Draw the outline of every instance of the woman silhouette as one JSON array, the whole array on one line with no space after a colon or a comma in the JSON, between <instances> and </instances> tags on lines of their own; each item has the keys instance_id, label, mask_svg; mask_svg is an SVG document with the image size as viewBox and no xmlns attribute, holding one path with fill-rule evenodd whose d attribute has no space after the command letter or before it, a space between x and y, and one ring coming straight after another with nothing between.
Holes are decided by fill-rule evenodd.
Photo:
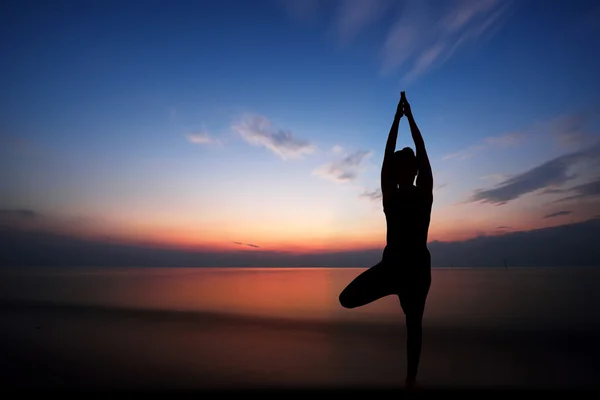
<instances>
[{"instance_id":1,"label":"woman silhouette","mask_svg":"<svg viewBox=\"0 0 600 400\"><path fill-rule=\"evenodd\" d=\"M363 306L385 296L393 294L398 296L405 317L407 333L407 369L406 384L407 388L414 388L420 358L422 338L422 317L431 282L431 264L427 241L433 197L433 178L430 164L422 137L413 117L410 105L406 99L405 93L401 91L401 97L387 141L381 173L381 183L383 206L387 227L386 244L381 261L356 277L340 294L339 301L344 308L353 308ZM416 150L416 155L409 146L395 152L399 121L404 114L407 118Z\"/></svg>"}]
</instances>

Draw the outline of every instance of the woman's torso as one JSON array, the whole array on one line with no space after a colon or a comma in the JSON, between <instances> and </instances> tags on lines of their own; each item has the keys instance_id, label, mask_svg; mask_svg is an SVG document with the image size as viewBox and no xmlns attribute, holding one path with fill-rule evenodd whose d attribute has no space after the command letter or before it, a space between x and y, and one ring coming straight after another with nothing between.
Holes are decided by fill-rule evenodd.
<instances>
[{"instance_id":1,"label":"woman's torso","mask_svg":"<svg viewBox=\"0 0 600 400\"><path fill-rule=\"evenodd\" d=\"M428 231L430 222L430 217L433 199L431 193L427 193L414 186L404 189L398 189L384 205L384 211L386 218L387 229L386 240L386 247L384 251L384 258L415 264L430 263L430 255L427 246Z\"/></svg>"}]
</instances>

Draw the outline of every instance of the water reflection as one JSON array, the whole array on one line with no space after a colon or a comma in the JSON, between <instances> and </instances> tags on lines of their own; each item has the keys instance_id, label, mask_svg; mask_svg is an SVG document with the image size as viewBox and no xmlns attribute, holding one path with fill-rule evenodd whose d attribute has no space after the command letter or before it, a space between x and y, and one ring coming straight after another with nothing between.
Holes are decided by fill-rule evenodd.
<instances>
[{"instance_id":1,"label":"water reflection","mask_svg":"<svg viewBox=\"0 0 600 400\"><path fill-rule=\"evenodd\" d=\"M402 317L397 298L393 296L387 297L359 309L345 310L338 303L339 292L363 269L301 268L195 268L49 269L13 269L1 271L0 297L4 299L23 299L87 305L96 305L160 310L199 311L294 319L395 321ZM545 268L483 269L434 269L430 294L425 314L425 324L440 326L504 326L513 325L537 327L578 327L598 326L597 316L588 311L600 305L600 270L589 268Z\"/></svg>"}]
</instances>

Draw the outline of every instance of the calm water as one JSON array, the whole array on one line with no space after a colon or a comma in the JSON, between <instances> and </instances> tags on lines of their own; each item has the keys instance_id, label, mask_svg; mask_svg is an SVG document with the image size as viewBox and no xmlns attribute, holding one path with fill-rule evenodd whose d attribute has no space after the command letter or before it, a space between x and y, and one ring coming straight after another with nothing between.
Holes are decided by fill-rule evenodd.
<instances>
[{"instance_id":1,"label":"calm water","mask_svg":"<svg viewBox=\"0 0 600 400\"><path fill-rule=\"evenodd\" d=\"M330 387L401 387L405 371L405 346L402 313L397 299L392 295L356 310L344 310L338 303L338 293L364 269L140 269L12 269L0 271L0 374L2 387L66 387L169 388ZM512 268L506 269L435 269L424 319L425 329L419 380L424 387L455 387L600 388L599 344L600 268Z\"/></svg>"},{"instance_id":2,"label":"calm water","mask_svg":"<svg viewBox=\"0 0 600 400\"><path fill-rule=\"evenodd\" d=\"M0 299L16 299L46 301L72 304L109 306L142 309L209 312L279 318L321 320L395 321L402 316L396 296L390 296L358 309L346 310L338 304L338 295L345 286L364 269L300 268L281 269L201 268L43 269L13 269L0 271ZM580 329L600 326L600 314L591 311L600 307L600 268L539 268L483 269L433 269L432 282L424 319L424 324L435 326L551 328Z\"/></svg>"}]
</instances>

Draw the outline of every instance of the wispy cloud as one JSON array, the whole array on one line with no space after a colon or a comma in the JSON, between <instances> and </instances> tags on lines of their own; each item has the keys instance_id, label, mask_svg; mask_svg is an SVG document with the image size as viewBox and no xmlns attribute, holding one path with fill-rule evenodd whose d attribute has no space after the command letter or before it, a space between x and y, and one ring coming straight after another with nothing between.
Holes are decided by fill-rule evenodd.
<instances>
[{"instance_id":1,"label":"wispy cloud","mask_svg":"<svg viewBox=\"0 0 600 400\"><path fill-rule=\"evenodd\" d=\"M334 145L331 150L331 152L335 154L339 154L343 153L344 150L342 146L338 145Z\"/></svg>"},{"instance_id":2,"label":"wispy cloud","mask_svg":"<svg viewBox=\"0 0 600 400\"><path fill-rule=\"evenodd\" d=\"M593 135L592 122L600 117L600 107L594 106L580 111L561 115L555 118L537 124L531 128L531 134L552 138L563 148L572 150L591 145L597 139L597 135Z\"/></svg>"},{"instance_id":3,"label":"wispy cloud","mask_svg":"<svg viewBox=\"0 0 600 400\"><path fill-rule=\"evenodd\" d=\"M544 219L551 218L568 215L572 213L572 211L564 210L562 211L560 211L549 214L545 216L544 215Z\"/></svg>"},{"instance_id":4,"label":"wispy cloud","mask_svg":"<svg viewBox=\"0 0 600 400\"><path fill-rule=\"evenodd\" d=\"M495 233L497 234L504 235L513 232L514 230L512 227L504 225L500 226L497 226L495 229Z\"/></svg>"},{"instance_id":5,"label":"wispy cloud","mask_svg":"<svg viewBox=\"0 0 600 400\"><path fill-rule=\"evenodd\" d=\"M336 20L336 24L337 30L342 42L346 44L357 36L360 32L380 19L384 14L393 4L393 0L342 0L338 9Z\"/></svg>"},{"instance_id":6,"label":"wispy cloud","mask_svg":"<svg viewBox=\"0 0 600 400\"><path fill-rule=\"evenodd\" d=\"M469 42L480 40L495 33L504 21L510 6L510 2L497 0L457 0L444 2L417 0L404 1L404 7L399 17L389 31L383 47L382 59L382 72L390 72L402 67L406 64L410 64L403 80L408 82L413 80L450 59L459 48Z\"/></svg>"},{"instance_id":7,"label":"wispy cloud","mask_svg":"<svg viewBox=\"0 0 600 400\"><path fill-rule=\"evenodd\" d=\"M451 153L443 157L443 160L456 159L467 159L472 157L475 153L489 149L507 148L516 145L522 137L522 133L518 132L513 132L497 136L484 138L481 142L473 145L461 150Z\"/></svg>"},{"instance_id":8,"label":"wispy cloud","mask_svg":"<svg viewBox=\"0 0 600 400\"><path fill-rule=\"evenodd\" d=\"M565 189L560 189L549 187L551 188L547 188L542 191L539 192L538 195L555 194L564 193L565 191Z\"/></svg>"},{"instance_id":9,"label":"wispy cloud","mask_svg":"<svg viewBox=\"0 0 600 400\"><path fill-rule=\"evenodd\" d=\"M27 209L0 209L0 218L4 217L7 218L12 218L29 219L38 218L42 215L33 210Z\"/></svg>"},{"instance_id":10,"label":"wispy cloud","mask_svg":"<svg viewBox=\"0 0 600 400\"><path fill-rule=\"evenodd\" d=\"M335 2L327 2L316 0L279 0L288 14L296 20L309 20L314 18L325 4L334 6L334 27L343 45L347 45L361 33L374 24L384 22L384 17L398 15L393 21L381 46L381 72L385 74L404 68L403 81L409 82L421 76L430 70L441 65L452 57L458 49L470 42L482 41L496 33L503 24L511 7L511 1L493 0L449 0L442 2L435 0L339 0Z\"/></svg>"},{"instance_id":11,"label":"wispy cloud","mask_svg":"<svg viewBox=\"0 0 600 400\"><path fill-rule=\"evenodd\" d=\"M362 171L364 167L364 162L371 156L372 151L360 150L344 157L343 159L323 165L314 170L313 173L324 178L337 182L343 182L354 181Z\"/></svg>"},{"instance_id":12,"label":"wispy cloud","mask_svg":"<svg viewBox=\"0 0 600 400\"><path fill-rule=\"evenodd\" d=\"M502 182L492 189L486 189L478 190L469 198L468 202L476 202L489 203L497 205L502 205L523 195L541 189L553 189L562 185L576 177L571 171L572 167L582 162L592 160L596 160L600 159L600 142L595 145L587 149L575 152L558 157L544 163L528 171L517 175ZM592 185L588 186L578 188L590 194L596 187Z\"/></svg>"},{"instance_id":13,"label":"wispy cloud","mask_svg":"<svg viewBox=\"0 0 600 400\"><path fill-rule=\"evenodd\" d=\"M478 179L487 180L489 180L498 182L507 180L510 177L505 174L489 174L487 175L482 176Z\"/></svg>"},{"instance_id":14,"label":"wispy cloud","mask_svg":"<svg viewBox=\"0 0 600 400\"><path fill-rule=\"evenodd\" d=\"M596 179L586 183L578 185L568 189L560 191L567 194L571 194L570 196L557 200L557 202L562 202L574 200L584 200L600 198L600 178L596 178Z\"/></svg>"},{"instance_id":15,"label":"wispy cloud","mask_svg":"<svg viewBox=\"0 0 600 400\"><path fill-rule=\"evenodd\" d=\"M219 140L212 137L211 137L209 133L205 131L199 131L201 132L190 133L186 134L186 137L190 143L197 144L220 144Z\"/></svg>"},{"instance_id":16,"label":"wispy cloud","mask_svg":"<svg viewBox=\"0 0 600 400\"><path fill-rule=\"evenodd\" d=\"M234 124L232 128L247 142L255 146L259 146L267 148L283 160L294 158L300 158L306 154L313 153L317 148L307 140L299 139L295 137L290 131L280 129L274 126L265 116L251 115L243 118L239 123Z\"/></svg>"},{"instance_id":17,"label":"wispy cloud","mask_svg":"<svg viewBox=\"0 0 600 400\"><path fill-rule=\"evenodd\" d=\"M361 197L365 197L371 200L378 200L382 198L382 193L380 188L370 191L366 190L358 196Z\"/></svg>"},{"instance_id":18,"label":"wispy cloud","mask_svg":"<svg viewBox=\"0 0 600 400\"><path fill-rule=\"evenodd\" d=\"M258 245L246 243L238 242L239 241L235 241L232 243L239 245L246 246L254 248L260 248L260 246Z\"/></svg>"},{"instance_id":19,"label":"wispy cloud","mask_svg":"<svg viewBox=\"0 0 600 400\"><path fill-rule=\"evenodd\" d=\"M461 150L450 153L444 156L443 159L444 160L458 159L463 160L471 158L475 152L480 151L486 148L485 146L478 144L477 145L473 145Z\"/></svg>"},{"instance_id":20,"label":"wispy cloud","mask_svg":"<svg viewBox=\"0 0 600 400\"><path fill-rule=\"evenodd\" d=\"M473 157L476 153L491 149L509 148L526 141L555 140L561 149L574 151L585 147L593 146L598 139L598 135L593 132L593 123L600 115L600 107L592 106L577 112L570 113L536 123L521 130L507 133L497 136L486 137L479 142L461 150L445 155L442 160L459 159L463 160Z\"/></svg>"}]
</instances>

